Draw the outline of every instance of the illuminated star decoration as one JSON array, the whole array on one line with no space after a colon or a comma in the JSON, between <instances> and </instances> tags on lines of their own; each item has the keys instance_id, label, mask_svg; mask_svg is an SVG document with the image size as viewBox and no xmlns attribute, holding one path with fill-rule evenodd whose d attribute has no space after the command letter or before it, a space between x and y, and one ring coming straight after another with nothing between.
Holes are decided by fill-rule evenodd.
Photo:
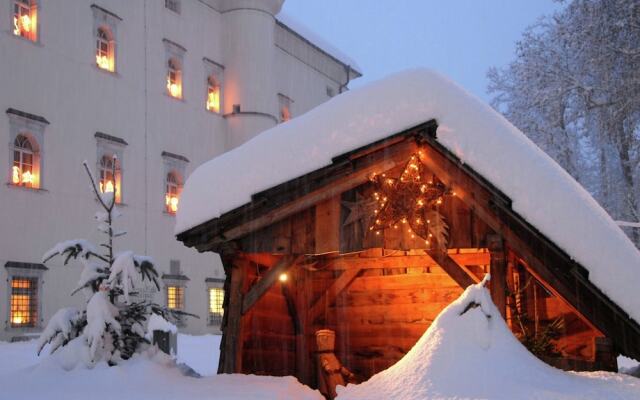
<instances>
[{"instance_id":1,"label":"illuminated star decoration","mask_svg":"<svg viewBox=\"0 0 640 400\"><path fill-rule=\"evenodd\" d=\"M404 229L413 239L417 236L425 240L427 246L435 234L441 240L442 236L443 222L442 217L432 208L442 203L444 195L453 194L445 185L432 179L425 179L424 167L415 153L410 158L399 178L391 178L385 175L374 175L371 179L375 189L373 197L377 203L377 207L374 211L375 219L369 226L369 230L375 232L378 236L385 228ZM443 242L438 245L444 246ZM439 218L434 218L435 214Z\"/></svg>"}]
</instances>

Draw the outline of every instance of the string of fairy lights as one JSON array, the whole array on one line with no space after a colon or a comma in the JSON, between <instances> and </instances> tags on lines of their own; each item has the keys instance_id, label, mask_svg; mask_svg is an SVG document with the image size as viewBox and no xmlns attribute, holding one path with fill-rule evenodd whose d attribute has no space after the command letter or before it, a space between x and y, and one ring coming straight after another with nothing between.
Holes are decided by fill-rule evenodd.
<instances>
[{"instance_id":1,"label":"string of fairy lights","mask_svg":"<svg viewBox=\"0 0 640 400\"><path fill-rule=\"evenodd\" d=\"M395 179L384 174L375 174L370 178L374 188L373 198L377 204L374 210L375 217L368 228L378 236L386 229L404 229L414 239L418 237L424 240L427 246L431 245L434 236L429 226L435 223L429 217L432 211L442 204L444 196L456 194L433 176L429 177L418 155L414 154L409 159L399 177Z\"/></svg>"}]
</instances>

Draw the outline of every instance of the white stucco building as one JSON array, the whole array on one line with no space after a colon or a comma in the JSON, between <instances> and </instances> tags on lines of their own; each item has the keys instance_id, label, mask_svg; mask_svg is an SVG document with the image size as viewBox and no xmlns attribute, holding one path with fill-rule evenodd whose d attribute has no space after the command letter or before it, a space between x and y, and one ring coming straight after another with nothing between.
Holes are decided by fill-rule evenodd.
<instances>
[{"instance_id":1,"label":"white stucco building","mask_svg":"<svg viewBox=\"0 0 640 400\"><path fill-rule=\"evenodd\" d=\"M173 237L174 208L179 206L180 185L199 164L238 145L279 122L301 114L346 89L348 82L361 75L354 63L309 34L292 28L295 23L279 16L282 0L0 0L0 147L0 171L5 171L0 198L0 341L39 331L57 308L85 303L81 294L69 297L76 285L81 268L77 262L64 266L59 258L41 265L42 254L60 240L83 237L100 244L100 235L93 220L98 204L93 200L81 162L86 159L106 189L114 185L119 189L120 211L126 216L117 222L119 228L130 232L116 243L116 250L130 250L153 257L165 285L156 300L201 316L187 321L184 330L193 333L216 332L217 314L209 312L221 296L213 288L221 287L223 272L219 259L187 249ZM117 155L118 172L113 178L104 167Z\"/></svg>"}]
</instances>

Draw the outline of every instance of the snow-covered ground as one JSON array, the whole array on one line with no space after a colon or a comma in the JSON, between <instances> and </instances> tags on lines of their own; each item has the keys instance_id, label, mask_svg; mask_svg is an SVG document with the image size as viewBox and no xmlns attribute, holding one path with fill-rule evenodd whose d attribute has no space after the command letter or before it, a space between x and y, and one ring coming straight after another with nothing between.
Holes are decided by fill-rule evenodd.
<instances>
[{"instance_id":1,"label":"snow-covered ground","mask_svg":"<svg viewBox=\"0 0 640 400\"><path fill-rule=\"evenodd\" d=\"M640 380L626 375L606 372L570 373L553 368L536 358L514 337L492 301L489 293L482 283L468 287L460 297L444 309L414 347L396 364L362 384L338 389L338 399L361 400L384 400L392 398L406 400L468 398L495 399L553 399L557 400L600 399L640 399Z\"/></svg>"},{"instance_id":2,"label":"snow-covered ground","mask_svg":"<svg viewBox=\"0 0 640 400\"><path fill-rule=\"evenodd\" d=\"M319 393L301 385L294 377L281 378L235 375L215 375L218 364L220 336L215 335L193 336L179 334L177 363L186 363L203 377L195 378L185 376L175 364L161 354L154 357L138 356L118 367L109 367L104 363L100 363L90 370L80 366L68 372L60 368L55 357L36 357L37 341L12 343L0 342L0 399L104 400L111 399L159 400L166 399L176 400L185 399L193 400L214 398L219 400L236 399L258 400L281 399L323 400Z\"/></svg>"},{"instance_id":3,"label":"snow-covered ground","mask_svg":"<svg viewBox=\"0 0 640 400\"><path fill-rule=\"evenodd\" d=\"M605 372L569 373L555 369L541 362L525 349L513 336L491 301L487 290L479 284L468 288L461 297L445 309L414 347L401 361L362 384L339 388L338 400L370 400L483 399L490 399L623 400L640 399L640 379L625 375ZM62 369L56 356L36 357L36 342L0 343L0 399L58 399L73 400L134 399L138 400L259 399L279 399L322 400L320 393L302 385L293 377L270 377L238 375L215 375L219 352L219 335L193 336L179 334L177 364L163 354L139 355L119 366L109 368L103 361L90 370L82 366L69 371ZM189 377L182 372L181 363L191 366L202 378ZM624 368L633 368L637 361L621 358Z\"/></svg>"}]
</instances>

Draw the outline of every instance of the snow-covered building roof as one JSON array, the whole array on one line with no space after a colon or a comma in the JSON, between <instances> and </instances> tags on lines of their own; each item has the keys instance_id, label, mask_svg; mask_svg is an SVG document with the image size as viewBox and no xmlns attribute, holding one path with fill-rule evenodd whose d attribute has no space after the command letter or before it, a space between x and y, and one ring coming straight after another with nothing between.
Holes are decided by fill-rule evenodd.
<instances>
[{"instance_id":1,"label":"snow-covered building roof","mask_svg":"<svg viewBox=\"0 0 640 400\"><path fill-rule=\"evenodd\" d=\"M318 48L325 53L351 68L356 74L358 76L362 75L362 70L356 61L351 57L333 45L301 23L289 15L281 11L276 17L277 21L288 28L293 32L302 37L312 45Z\"/></svg>"},{"instance_id":2,"label":"snow-covered building roof","mask_svg":"<svg viewBox=\"0 0 640 400\"><path fill-rule=\"evenodd\" d=\"M581 185L500 114L441 74L425 69L417 69L400 73L338 96L304 115L264 132L243 145L200 166L188 179L183 191L175 231L179 234L250 202L252 195L331 164L332 158L432 119L438 121L437 141L466 164L510 198L512 209L589 272L588 279L636 321L640 321L640 297L631 295L640 284L640 253L610 217Z\"/></svg>"}]
</instances>

